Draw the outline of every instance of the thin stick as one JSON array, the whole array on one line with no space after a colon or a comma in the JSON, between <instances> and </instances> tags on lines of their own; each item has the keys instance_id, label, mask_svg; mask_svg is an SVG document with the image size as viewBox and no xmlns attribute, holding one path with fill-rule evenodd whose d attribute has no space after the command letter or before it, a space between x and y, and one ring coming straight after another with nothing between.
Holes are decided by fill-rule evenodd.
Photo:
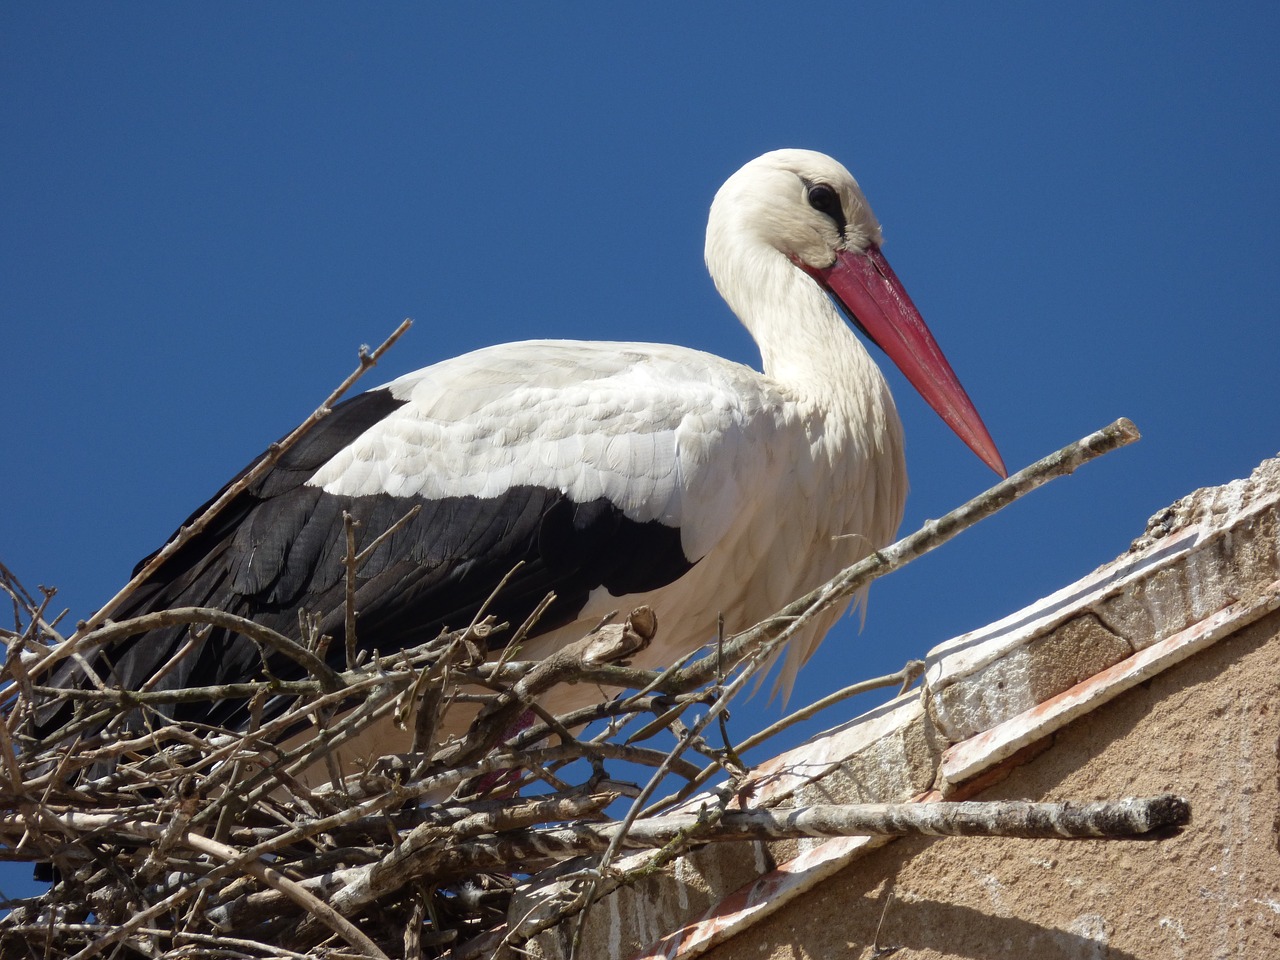
<instances>
[{"instance_id":1,"label":"thin stick","mask_svg":"<svg viewBox=\"0 0 1280 960\"><path fill-rule=\"evenodd\" d=\"M254 621L217 608L205 607L180 607L145 614L116 623L111 623L81 637L77 644L82 647L103 645L163 627L184 624L207 624L236 632L293 660L306 669L327 690L339 690L343 684L339 674L313 653L291 639Z\"/></svg>"},{"instance_id":2,"label":"thin stick","mask_svg":"<svg viewBox=\"0 0 1280 960\"><path fill-rule=\"evenodd\" d=\"M38 676L69 655L89 633L103 624L111 611L127 598L165 562L192 539L204 530L228 504L265 475L291 447L332 411L333 406L381 357L412 325L412 320L406 319L372 353L362 346L359 355L359 365L325 400L306 420L282 440L272 444L258 462L211 503L200 516L180 529L173 539L147 561L127 583L90 618L78 625L75 633L47 655L28 672Z\"/></svg>"},{"instance_id":3,"label":"thin stick","mask_svg":"<svg viewBox=\"0 0 1280 960\"><path fill-rule=\"evenodd\" d=\"M548 801L527 800L523 806L502 811L503 816L492 814L475 816L459 821L450 827L443 837L450 842L441 845L441 827L425 823L411 831L379 862L362 869L329 899L331 906L341 914L349 916L368 903L401 887L405 875L431 875L439 852L471 836L511 831L526 826L528 822L545 822L551 820L579 821L598 815L607 804L616 798L616 793L558 798Z\"/></svg>"},{"instance_id":4,"label":"thin stick","mask_svg":"<svg viewBox=\"0 0 1280 960\"><path fill-rule=\"evenodd\" d=\"M390 526L376 537L368 544L360 550L355 559L357 566L362 566L373 552L385 541L401 529L421 512L422 504L416 504Z\"/></svg>"},{"instance_id":5,"label":"thin stick","mask_svg":"<svg viewBox=\"0 0 1280 960\"><path fill-rule=\"evenodd\" d=\"M695 845L712 842L870 836L954 836L1023 839L1089 839L1128 840L1158 836L1163 838L1191 822L1189 801L1174 794L1162 795L1083 804L1013 801L986 801L825 805L780 809L728 810L709 821L706 813L682 813L638 820L631 824L574 822L562 827L493 833L425 848L418 844L391 854L382 863L341 872L345 885L330 903L346 914L393 888L375 882L393 866L398 873L442 879L512 869L524 872L609 849L651 850L676 842Z\"/></svg>"},{"instance_id":6,"label":"thin stick","mask_svg":"<svg viewBox=\"0 0 1280 960\"><path fill-rule=\"evenodd\" d=\"M788 605L766 621L730 638L725 644L724 659L731 663L742 658L746 651L794 626L791 618L812 615L849 599L866 585L942 545L960 533L1055 478L1067 475L1093 459L1140 439L1140 432L1126 417L1039 460L938 519L926 522L918 531L852 565L816 589ZM715 679L718 657L705 657L674 675L663 688L680 692Z\"/></svg>"},{"instance_id":7,"label":"thin stick","mask_svg":"<svg viewBox=\"0 0 1280 960\"><path fill-rule=\"evenodd\" d=\"M344 565L345 569L344 600L345 663L348 671L356 667L356 623L357 619L356 598L356 580L358 563L355 532L358 522L344 509L343 516L346 550Z\"/></svg>"},{"instance_id":8,"label":"thin stick","mask_svg":"<svg viewBox=\"0 0 1280 960\"><path fill-rule=\"evenodd\" d=\"M287 877L260 860L251 860L244 864L245 870L259 881L283 894L301 906L309 915L341 936L365 955L376 960L390 960L385 953L357 927L331 907L307 891L297 882ZM235 860L240 852L236 849L209 839L198 834L187 832L182 838L183 842L196 851L213 855L225 861Z\"/></svg>"},{"instance_id":9,"label":"thin stick","mask_svg":"<svg viewBox=\"0 0 1280 960\"><path fill-rule=\"evenodd\" d=\"M146 909L91 943L75 955L73 960L88 960L133 933L151 919L212 884L219 876L236 869L242 869L312 911L318 909L317 917L343 936L365 956L381 960L390 960L378 947L348 921L335 913L298 885L256 858L190 831L183 831L179 838L183 845L197 851L218 856L223 865ZM126 833L148 840L161 840L167 828L161 825L135 821L127 824ZM122 826L118 821L112 826L119 831ZM93 816L76 818L85 821Z\"/></svg>"},{"instance_id":10,"label":"thin stick","mask_svg":"<svg viewBox=\"0 0 1280 960\"><path fill-rule=\"evenodd\" d=\"M923 674L925 666L924 661L912 660L896 673L866 680L847 686L796 711L737 744L736 751L740 754L747 751L796 724L809 719L824 710L857 695L891 686L898 686L904 689Z\"/></svg>"},{"instance_id":11,"label":"thin stick","mask_svg":"<svg viewBox=\"0 0 1280 960\"><path fill-rule=\"evenodd\" d=\"M421 503L414 506L362 549L357 552L355 532L361 525L349 512L343 510L343 516L346 550L344 562L345 574L344 610L345 650L347 670L353 669L357 662L357 578L359 570L376 548L421 512Z\"/></svg>"},{"instance_id":12,"label":"thin stick","mask_svg":"<svg viewBox=\"0 0 1280 960\"><path fill-rule=\"evenodd\" d=\"M890 686L897 685L904 687L919 677L924 670L924 662L912 659L897 673L852 684L792 713L736 745L735 752L740 755L796 724L808 719L822 711L857 695ZM724 767L721 761L713 760L695 779L684 785L676 792L650 805L641 815L652 815L663 809L679 803L691 795Z\"/></svg>"}]
</instances>

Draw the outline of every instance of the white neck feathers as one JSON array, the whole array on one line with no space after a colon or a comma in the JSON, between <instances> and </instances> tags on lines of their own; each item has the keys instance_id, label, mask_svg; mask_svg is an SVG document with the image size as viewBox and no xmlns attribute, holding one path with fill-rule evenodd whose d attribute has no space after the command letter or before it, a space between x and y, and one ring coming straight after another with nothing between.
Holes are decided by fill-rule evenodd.
<instances>
[{"instance_id":1,"label":"white neck feathers","mask_svg":"<svg viewBox=\"0 0 1280 960\"><path fill-rule=\"evenodd\" d=\"M819 284L790 261L785 254L757 235L737 229L732 221L714 216L708 230L706 253L707 265L718 291L751 334L761 353L763 370L768 376L811 393L846 393L860 386L879 394L883 381L869 354Z\"/></svg>"}]
</instances>

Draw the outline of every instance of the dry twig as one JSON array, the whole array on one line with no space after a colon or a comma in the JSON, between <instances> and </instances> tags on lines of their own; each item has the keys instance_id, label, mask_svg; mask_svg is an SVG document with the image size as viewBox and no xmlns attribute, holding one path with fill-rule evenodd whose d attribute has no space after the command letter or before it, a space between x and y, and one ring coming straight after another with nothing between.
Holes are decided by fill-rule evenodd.
<instances>
[{"instance_id":1,"label":"dry twig","mask_svg":"<svg viewBox=\"0 0 1280 960\"><path fill-rule=\"evenodd\" d=\"M75 634L32 667L30 672L38 676L78 650L87 634L101 626L112 609L129 596L167 560L211 523L225 506L264 476L282 456L320 420L330 413L333 405L351 388L412 325L412 321L406 318L384 342L371 352L364 347L360 350L358 367L333 391L308 419L283 439L273 444L259 461L209 505L200 516L179 531L177 535L142 566L124 587L90 618L77 626Z\"/></svg>"}]
</instances>

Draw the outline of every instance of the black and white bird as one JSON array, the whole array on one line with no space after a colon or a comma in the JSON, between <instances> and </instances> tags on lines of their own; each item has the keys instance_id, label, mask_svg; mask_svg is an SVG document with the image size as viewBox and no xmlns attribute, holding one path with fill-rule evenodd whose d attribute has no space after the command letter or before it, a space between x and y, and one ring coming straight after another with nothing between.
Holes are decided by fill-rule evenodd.
<instances>
[{"instance_id":1,"label":"black and white bird","mask_svg":"<svg viewBox=\"0 0 1280 960\"><path fill-rule=\"evenodd\" d=\"M705 261L717 288L760 347L762 371L674 344L531 340L489 347L421 369L341 404L110 616L117 620L155 610L191 605L223 608L297 637L299 607L317 616L339 659L344 648L344 510L354 516L367 543L418 505L422 509L374 552L359 574L359 645L386 654L468 624L503 576L524 561L491 608L500 619L519 624L549 591L556 597L520 656L535 659L584 634L610 611L651 604L661 626L639 664L661 666L715 638L719 615L730 632L749 626L892 539L902 517L907 484L901 424L884 378L845 318L882 349L973 451L1002 476L1005 466L980 418L880 250L881 229L854 177L834 159L804 150L779 150L754 159L729 178L711 203ZM106 683L133 690L153 682L160 689L254 679L262 672L259 649L237 635L215 628L173 666L168 663L189 638L186 626L153 631L96 653L91 664ZM779 673L784 690L842 611L832 611L791 640ZM595 687L559 687L553 709L571 709L601 695ZM67 663L57 682L82 685L81 667ZM199 720L202 705L174 709Z\"/></svg>"}]
</instances>

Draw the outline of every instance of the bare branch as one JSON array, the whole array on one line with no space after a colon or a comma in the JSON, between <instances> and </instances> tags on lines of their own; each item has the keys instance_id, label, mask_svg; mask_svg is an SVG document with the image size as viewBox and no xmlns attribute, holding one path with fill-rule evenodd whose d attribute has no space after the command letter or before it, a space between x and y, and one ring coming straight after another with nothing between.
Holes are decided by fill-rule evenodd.
<instances>
[{"instance_id":1,"label":"bare branch","mask_svg":"<svg viewBox=\"0 0 1280 960\"><path fill-rule=\"evenodd\" d=\"M1055 478L1068 475L1089 461L1141 438L1133 423L1123 417L1104 428L1058 450L1007 478L939 519L926 522L921 529L844 570L831 580L790 604L764 622L731 638L725 643L724 658L731 663L739 661L747 651L779 638L801 618L807 618L845 601L868 584L944 544L958 534ZM663 688L678 692L713 679L718 665L714 658L705 658L675 675Z\"/></svg>"},{"instance_id":2,"label":"bare branch","mask_svg":"<svg viewBox=\"0 0 1280 960\"><path fill-rule=\"evenodd\" d=\"M79 626L67 643L56 648L30 670L33 675L39 676L70 654L88 634L102 625L113 610L130 595L183 546L205 529L226 506L270 471L282 456L332 410L332 406L351 388L412 325L412 321L406 318L380 346L370 353L362 346L359 355L359 366L324 401L311 416L282 440L273 444L258 462L211 503L202 514L180 530L173 539L147 561L134 575L129 582L96 613Z\"/></svg>"}]
</instances>

